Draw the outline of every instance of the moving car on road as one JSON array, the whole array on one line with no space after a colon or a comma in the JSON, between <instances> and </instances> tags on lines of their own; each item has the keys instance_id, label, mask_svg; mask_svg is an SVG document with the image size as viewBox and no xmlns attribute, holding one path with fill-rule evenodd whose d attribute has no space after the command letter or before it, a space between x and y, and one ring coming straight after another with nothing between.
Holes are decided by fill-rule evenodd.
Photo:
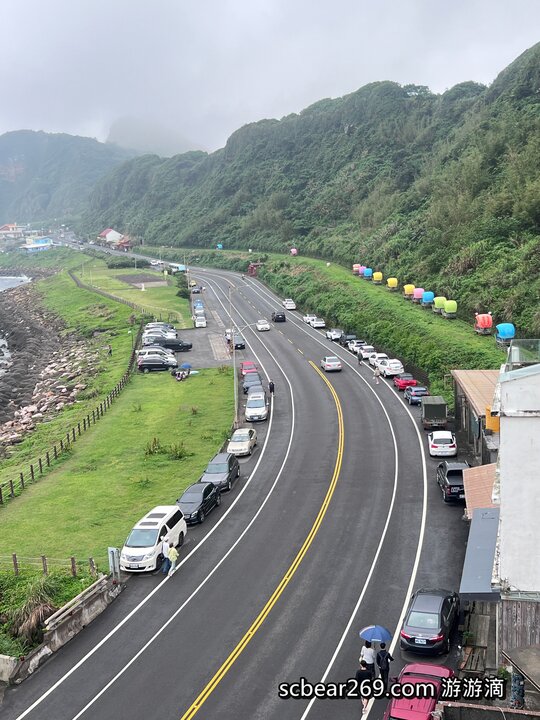
<instances>
[{"instance_id":1,"label":"moving car on road","mask_svg":"<svg viewBox=\"0 0 540 720\"><path fill-rule=\"evenodd\" d=\"M437 457L456 456L458 451L455 435L449 431L434 431L428 434L428 444L430 456Z\"/></svg>"},{"instance_id":2,"label":"moving car on road","mask_svg":"<svg viewBox=\"0 0 540 720\"><path fill-rule=\"evenodd\" d=\"M393 383L396 388L400 391L404 391L408 387L413 387L417 385L417 380L409 373L401 373L401 374L394 376Z\"/></svg>"},{"instance_id":3,"label":"moving car on road","mask_svg":"<svg viewBox=\"0 0 540 720\"><path fill-rule=\"evenodd\" d=\"M212 458L198 482L212 482L221 491L230 491L233 485L240 475L240 468L236 456L230 453L218 453Z\"/></svg>"},{"instance_id":4,"label":"moving car on road","mask_svg":"<svg viewBox=\"0 0 540 720\"><path fill-rule=\"evenodd\" d=\"M449 653L451 632L459 617L459 598L457 593L443 589L420 589L413 594L400 633L400 649L415 652L439 654L440 653Z\"/></svg>"},{"instance_id":5,"label":"moving car on road","mask_svg":"<svg viewBox=\"0 0 540 720\"><path fill-rule=\"evenodd\" d=\"M332 328L326 331L326 338L331 340L334 341L338 341L341 336L343 333L342 329L336 328Z\"/></svg>"},{"instance_id":6,"label":"moving car on road","mask_svg":"<svg viewBox=\"0 0 540 720\"><path fill-rule=\"evenodd\" d=\"M420 405L423 397L429 396L429 392L426 386L410 386L405 389L404 394L404 399L411 405Z\"/></svg>"},{"instance_id":7,"label":"moving car on road","mask_svg":"<svg viewBox=\"0 0 540 720\"><path fill-rule=\"evenodd\" d=\"M197 482L188 487L177 501L177 504L183 513L188 524L197 523L202 523L211 510L221 504L221 494L216 485L212 482Z\"/></svg>"},{"instance_id":8,"label":"moving car on road","mask_svg":"<svg viewBox=\"0 0 540 720\"><path fill-rule=\"evenodd\" d=\"M463 475L463 470L470 468L469 462L442 461L437 467L436 480L442 492L444 502L461 501L465 501L465 495Z\"/></svg>"},{"instance_id":9,"label":"moving car on road","mask_svg":"<svg viewBox=\"0 0 540 720\"><path fill-rule=\"evenodd\" d=\"M285 313L284 313L280 311L273 311L271 315L271 318L273 322L285 322L286 318Z\"/></svg>"},{"instance_id":10,"label":"moving car on road","mask_svg":"<svg viewBox=\"0 0 540 720\"><path fill-rule=\"evenodd\" d=\"M332 356L325 356L321 361L320 367L326 372L338 371L342 371L342 366L341 362L338 357Z\"/></svg>"},{"instance_id":11,"label":"moving car on road","mask_svg":"<svg viewBox=\"0 0 540 720\"><path fill-rule=\"evenodd\" d=\"M265 319L259 319L256 323L256 327L257 331L261 332L264 331L268 331L270 330L270 326L269 322Z\"/></svg>"},{"instance_id":12,"label":"moving car on road","mask_svg":"<svg viewBox=\"0 0 540 720\"><path fill-rule=\"evenodd\" d=\"M255 446L257 445L257 432L252 428L240 428L235 430L227 446L227 452L233 454L238 457L241 456L251 455Z\"/></svg>"},{"instance_id":13,"label":"moving car on road","mask_svg":"<svg viewBox=\"0 0 540 720\"><path fill-rule=\"evenodd\" d=\"M439 665L409 663L401 671L398 678L398 684L416 685L422 683L430 683L434 689L434 697L424 698L403 698L390 700L382 720L434 720L433 712L441 696L444 684L443 680L454 676L454 671L447 666Z\"/></svg>"}]
</instances>

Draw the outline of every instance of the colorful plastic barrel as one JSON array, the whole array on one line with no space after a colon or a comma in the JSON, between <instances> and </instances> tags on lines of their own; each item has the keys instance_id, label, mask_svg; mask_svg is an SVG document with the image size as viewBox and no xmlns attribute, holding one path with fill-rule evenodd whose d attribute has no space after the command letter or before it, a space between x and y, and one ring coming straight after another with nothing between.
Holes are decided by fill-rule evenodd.
<instances>
[{"instance_id":1,"label":"colorful plastic barrel","mask_svg":"<svg viewBox=\"0 0 540 720\"><path fill-rule=\"evenodd\" d=\"M438 296L434 298L434 300L432 308L433 312L440 314L441 314L444 308L444 306L447 300L447 298L443 296Z\"/></svg>"},{"instance_id":2,"label":"colorful plastic barrel","mask_svg":"<svg viewBox=\"0 0 540 720\"><path fill-rule=\"evenodd\" d=\"M376 284L382 284L383 278L383 273L378 271L374 273L373 274L373 283Z\"/></svg>"},{"instance_id":3,"label":"colorful plastic barrel","mask_svg":"<svg viewBox=\"0 0 540 720\"><path fill-rule=\"evenodd\" d=\"M498 340L502 340L509 341L513 339L515 335L515 326L511 323L501 323L496 326L497 333L496 336Z\"/></svg>"},{"instance_id":4,"label":"colorful plastic barrel","mask_svg":"<svg viewBox=\"0 0 540 720\"><path fill-rule=\"evenodd\" d=\"M416 287L412 284L405 284L403 288L403 294L404 298L409 300L412 299L415 288Z\"/></svg>"},{"instance_id":5,"label":"colorful plastic barrel","mask_svg":"<svg viewBox=\"0 0 540 720\"><path fill-rule=\"evenodd\" d=\"M424 291L421 301L422 306L426 308L430 308L433 304L434 300L434 293L431 291Z\"/></svg>"},{"instance_id":6,"label":"colorful plastic barrel","mask_svg":"<svg viewBox=\"0 0 540 720\"><path fill-rule=\"evenodd\" d=\"M364 279L369 280L371 281L373 276L373 272L372 268L368 268L366 267L363 274Z\"/></svg>"},{"instance_id":7,"label":"colorful plastic barrel","mask_svg":"<svg viewBox=\"0 0 540 720\"><path fill-rule=\"evenodd\" d=\"M290 255L292 256L296 256L298 254L298 250L295 248L291 248L290 251Z\"/></svg>"},{"instance_id":8,"label":"colorful plastic barrel","mask_svg":"<svg viewBox=\"0 0 540 720\"><path fill-rule=\"evenodd\" d=\"M415 288L413 292L412 300L414 304L415 303L419 304L421 302L424 291L424 289L422 288Z\"/></svg>"},{"instance_id":9,"label":"colorful plastic barrel","mask_svg":"<svg viewBox=\"0 0 540 720\"><path fill-rule=\"evenodd\" d=\"M365 269L366 271L366 266L362 265L360 265L358 269L359 272L358 273L360 277L362 277L364 273Z\"/></svg>"},{"instance_id":10,"label":"colorful plastic barrel","mask_svg":"<svg viewBox=\"0 0 540 720\"><path fill-rule=\"evenodd\" d=\"M216 249L220 249L219 250L223 249L223 245L222 243L218 243L216 246Z\"/></svg>"},{"instance_id":11,"label":"colorful plastic barrel","mask_svg":"<svg viewBox=\"0 0 540 720\"><path fill-rule=\"evenodd\" d=\"M359 273L360 264L353 264L352 267L352 271L354 275L358 275Z\"/></svg>"},{"instance_id":12,"label":"colorful plastic barrel","mask_svg":"<svg viewBox=\"0 0 540 720\"><path fill-rule=\"evenodd\" d=\"M445 303L444 308L442 313L445 318L451 319L456 317L457 311L457 302L454 300L447 300Z\"/></svg>"},{"instance_id":13,"label":"colorful plastic barrel","mask_svg":"<svg viewBox=\"0 0 540 720\"><path fill-rule=\"evenodd\" d=\"M394 277L392 277L387 279L387 287L388 289L393 291L397 290L398 284L398 279Z\"/></svg>"}]
</instances>

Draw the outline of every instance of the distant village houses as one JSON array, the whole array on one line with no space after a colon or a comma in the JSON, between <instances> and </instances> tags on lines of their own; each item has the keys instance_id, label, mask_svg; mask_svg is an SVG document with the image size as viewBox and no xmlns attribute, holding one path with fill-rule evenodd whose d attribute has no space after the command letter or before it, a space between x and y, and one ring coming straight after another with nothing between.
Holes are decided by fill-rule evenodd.
<instances>
[{"instance_id":1,"label":"distant village houses","mask_svg":"<svg viewBox=\"0 0 540 720\"><path fill-rule=\"evenodd\" d=\"M107 228L98 235L97 240L99 244L108 246L114 248L112 249L127 251L131 248L132 244L131 239L128 235L124 235L111 228Z\"/></svg>"}]
</instances>

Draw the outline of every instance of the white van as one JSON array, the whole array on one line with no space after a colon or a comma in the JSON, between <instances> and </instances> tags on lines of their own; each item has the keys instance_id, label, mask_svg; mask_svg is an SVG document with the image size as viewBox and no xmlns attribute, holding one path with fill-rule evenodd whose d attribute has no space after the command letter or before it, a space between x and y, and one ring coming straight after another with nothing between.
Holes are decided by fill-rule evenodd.
<instances>
[{"instance_id":1,"label":"white van","mask_svg":"<svg viewBox=\"0 0 540 720\"><path fill-rule=\"evenodd\" d=\"M267 419L268 415L268 408L265 392L253 392L248 395L245 411L245 418L247 422L256 421L262 421Z\"/></svg>"},{"instance_id":2,"label":"white van","mask_svg":"<svg viewBox=\"0 0 540 720\"><path fill-rule=\"evenodd\" d=\"M123 571L130 572L142 572L155 570L159 568L163 559L161 552L163 539L167 537L172 544L179 547L183 544L187 531L187 526L183 514L177 505L157 506L143 517L134 527L126 540L121 552L120 561L120 566Z\"/></svg>"},{"instance_id":3,"label":"white van","mask_svg":"<svg viewBox=\"0 0 540 720\"><path fill-rule=\"evenodd\" d=\"M194 327L197 328L205 328L207 327L207 323L206 318L204 315L197 315L195 316L194 317Z\"/></svg>"}]
</instances>

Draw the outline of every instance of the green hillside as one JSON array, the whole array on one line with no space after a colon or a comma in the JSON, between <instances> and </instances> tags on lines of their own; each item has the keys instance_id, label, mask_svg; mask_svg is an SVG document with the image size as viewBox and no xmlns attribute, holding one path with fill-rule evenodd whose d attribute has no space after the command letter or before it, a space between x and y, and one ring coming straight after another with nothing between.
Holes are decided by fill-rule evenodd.
<instances>
[{"instance_id":1,"label":"green hillside","mask_svg":"<svg viewBox=\"0 0 540 720\"><path fill-rule=\"evenodd\" d=\"M384 82L373 83L343 98L322 101L280 120L264 120L241 128L230 137L225 148L210 155L196 151L164 160L149 155L122 165L97 185L84 218L85 229L92 232L109 225L144 237L145 243L177 246L212 247L219 241L228 247L283 251L294 245L300 252L347 264L356 261L458 300L461 315L468 318L474 309L492 310L496 318L515 322L521 335L540 335L540 170L540 43L505 69L489 88L469 81L436 96L425 87Z\"/></svg>"},{"instance_id":2,"label":"green hillside","mask_svg":"<svg viewBox=\"0 0 540 720\"><path fill-rule=\"evenodd\" d=\"M114 145L104 144L90 138L23 130L0 135L0 223L42 221L51 220L55 217L64 218L78 214L86 203L90 192L96 182L134 154Z\"/></svg>"}]
</instances>

